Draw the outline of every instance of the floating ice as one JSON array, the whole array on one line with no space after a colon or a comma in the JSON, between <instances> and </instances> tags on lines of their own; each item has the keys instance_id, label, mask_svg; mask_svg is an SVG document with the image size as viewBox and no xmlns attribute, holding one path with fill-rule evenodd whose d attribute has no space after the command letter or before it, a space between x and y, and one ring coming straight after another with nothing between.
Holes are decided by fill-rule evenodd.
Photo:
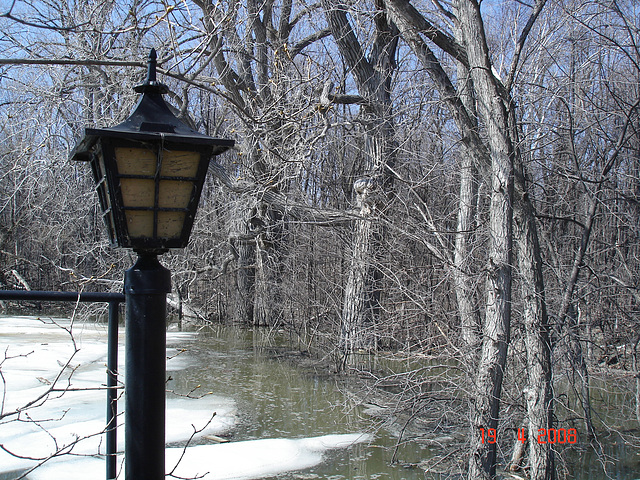
<instances>
[{"instance_id":1,"label":"floating ice","mask_svg":"<svg viewBox=\"0 0 640 480\"><path fill-rule=\"evenodd\" d=\"M58 453L71 453L75 455L105 454L104 437L106 410L106 392L102 388L106 381L106 329L100 324L73 324L68 321L41 320L35 317L23 318L0 317L0 365L6 388L2 413L6 415L0 422L0 443L13 454L0 449L0 473L29 468L38 463L30 458L42 459ZM235 405L232 399L213 395L207 395L200 398L167 398L166 442L183 442L190 438L195 429L200 431L197 436L221 434L233 428L236 422ZM189 364L187 355L180 355L168 362L168 369L175 370ZM177 332L168 334L169 342L174 344L185 340L186 334ZM120 424L118 433L118 450L124 450L124 431ZM123 400L119 404L121 424ZM65 463L74 457L64 456ZM18 414L10 415L18 409L23 410ZM121 357L120 371L124 370ZM3 386L0 378L0 396ZM172 350L169 356L174 356L176 352Z\"/></svg>"},{"instance_id":2,"label":"floating ice","mask_svg":"<svg viewBox=\"0 0 640 480\"><path fill-rule=\"evenodd\" d=\"M166 452L166 472L181 478L201 478L207 480L247 480L273 476L282 473L310 468L320 463L325 452L330 449L347 448L355 444L370 441L370 435L350 434L343 434L300 439L268 439L190 447L185 450L180 448L169 448ZM38 480L64 479L69 480L102 480L104 476L104 460L88 457L75 459L71 457L46 464L29 475L29 479ZM122 457L119 457L119 468L122 469ZM179 460L178 466L173 470Z\"/></svg>"}]
</instances>

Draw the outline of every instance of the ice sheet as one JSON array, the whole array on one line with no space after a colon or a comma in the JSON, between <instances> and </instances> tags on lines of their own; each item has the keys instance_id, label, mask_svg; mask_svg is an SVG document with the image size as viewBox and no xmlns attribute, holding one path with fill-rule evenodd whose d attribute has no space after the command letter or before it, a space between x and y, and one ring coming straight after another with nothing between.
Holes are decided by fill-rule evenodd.
<instances>
[{"instance_id":1,"label":"ice sheet","mask_svg":"<svg viewBox=\"0 0 640 480\"><path fill-rule=\"evenodd\" d=\"M0 366L5 384L0 383L0 400L4 400L2 413L9 413L37 401L18 415L10 415L0 421L0 443L15 456L0 449L0 473L31 467L36 462L22 457L45 458L62 451L80 455L105 454L104 434L106 411L106 392L102 390L64 391L68 389L100 388L106 384L107 331L102 324L72 324L64 320L0 317ZM221 434L233 428L236 422L236 407L232 399L214 395L207 395L198 399L186 398L167 398L166 442L180 442L189 439L195 430L202 430L215 412L215 418L196 436ZM182 354L168 361L167 368L172 371L190 365L188 354ZM176 345L187 340L194 335L176 332L168 334L169 343ZM118 450L124 450L124 431L120 424L118 433ZM122 423L122 409L124 402L119 401L119 424ZM168 356L175 357L176 349L168 349ZM123 371L123 357L118 370ZM6 387L6 393L2 395L2 387ZM49 391L53 387L60 391Z\"/></svg>"},{"instance_id":2,"label":"ice sheet","mask_svg":"<svg viewBox=\"0 0 640 480\"><path fill-rule=\"evenodd\" d=\"M212 445L203 445L187 448L177 468L173 470L183 453L183 449L171 448L166 451L166 472L181 478L202 478L206 480L250 480L313 467L322 461L324 453L331 449L347 448L355 444L370 441L370 435L344 434L298 439L268 439ZM29 478L35 480L63 479L68 480L102 480L104 476L104 461L96 458L77 458L56 460L37 469ZM122 457L119 457L119 468L122 469Z\"/></svg>"}]
</instances>

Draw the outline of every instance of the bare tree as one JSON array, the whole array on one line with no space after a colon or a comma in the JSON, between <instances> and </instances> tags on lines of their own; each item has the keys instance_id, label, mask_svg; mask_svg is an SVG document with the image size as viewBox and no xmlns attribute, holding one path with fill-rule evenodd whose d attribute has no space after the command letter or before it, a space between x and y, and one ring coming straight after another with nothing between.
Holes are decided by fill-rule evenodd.
<instances>
[{"instance_id":1,"label":"bare tree","mask_svg":"<svg viewBox=\"0 0 640 480\"><path fill-rule=\"evenodd\" d=\"M487 428L497 429L501 386L505 368L511 325L511 304L513 216L514 205L518 211L521 267L528 270L523 283L523 295L529 305L525 309L528 327L531 389L541 387L546 394L528 404L534 410L530 411L530 431L551 423L550 385L551 375L547 322L539 246L535 228L534 211L527 195L527 189L516 146L518 129L515 123L515 105L508 91L513 81L511 73L505 85L495 72L486 39L487 35L478 3L471 1L460 1L453 12L443 12L443 18L450 20L455 38L429 21L407 2L393 0L388 2L392 17L438 87L441 95L447 102L460 131L469 156L473 155L476 168L482 169L490 165L490 189L488 273L485 290L486 302L482 330L482 344L475 385L471 424L471 443L470 478L494 477L496 465L495 444L485 443L477 432ZM458 233L456 248L457 270L455 275L461 316L468 345L473 343L474 307L465 266L466 230ZM459 220L459 228L469 224L473 194L473 169L467 161L462 172ZM428 44L427 40L448 52L459 64L459 94ZM510 72L515 72L518 67L520 53L529 32L545 3L541 2L535 6L520 36ZM551 452L536 456L534 479L539 468L543 479L550 475ZM480 117L487 134L486 145L477 133L473 103L466 99L470 96L477 102ZM517 187L517 200L514 204L514 177ZM471 72L468 81L464 70ZM515 175L517 165L519 174Z\"/></svg>"},{"instance_id":2,"label":"bare tree","mask_svg":"<svg viewBox=\"0 0 640 480\"><path fill-rule=\"evenodd\" d=\"M375 6L377 10L373 20L375 31L369 55L367 56L349 21L347 5L327 0L322 3L331 32L344 62L351 72L360 95L362 104L360 113L364 136L364 164L356 172L363 177L355 180L353 188L362 219L357 221L348 258L350 263L344 297L340 345L344 361L348 361L351 354L359 349L376 349L375 325L379 315L382 276L378 266L385 235L384 230L377 217L384 213L393 184L392 173L396 158L395 131L392 107L391 84L396 64L397 35L394 26L389 23L382 2L376 2Z\"/></svg>"}]
</instances>

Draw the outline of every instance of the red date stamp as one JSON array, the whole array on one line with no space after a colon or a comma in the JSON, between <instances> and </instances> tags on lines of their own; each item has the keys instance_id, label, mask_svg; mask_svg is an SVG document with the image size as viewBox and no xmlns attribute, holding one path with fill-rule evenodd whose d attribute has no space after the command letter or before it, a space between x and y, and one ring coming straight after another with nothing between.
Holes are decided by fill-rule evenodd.
<instances>
[{"instance_id":1,"label":"red date stamp","mask_svg":"<svg viewBox=\"0 0 640 480\"><path fill-rule=\"evenodd\" d=\"M566 429L564 428L550 428L548 429L543 428L538 429L537 442L540 444L575 444L578 439L577 429L573 428ZM486 443L493 444L497 442L497 431L493 428L483 429L485 428L480 428L481 443ZM523 443L527 441L525 428L517 428L517 439Z\"/></svg>"}]
</instances>

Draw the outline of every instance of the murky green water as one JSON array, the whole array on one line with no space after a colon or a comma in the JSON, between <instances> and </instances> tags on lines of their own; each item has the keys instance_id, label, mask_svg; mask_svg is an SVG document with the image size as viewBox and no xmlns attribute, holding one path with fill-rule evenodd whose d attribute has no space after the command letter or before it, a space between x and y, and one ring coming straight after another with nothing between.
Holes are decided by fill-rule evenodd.
<instances>
[{"instance_id":1,"label":"murky green water","mask_svg":"<svg viewBox=\"0 0 640 480\"><path fill-rule=\"evenodd\" d=\"M239 424L228 436L234 441L264 438L296 438L332 434L362 432L374 433L376 437L372 445L359 444L346 451L334 452L323 464L302 473L288 474L288 478L325 478L333 480L359 478L401 480L424 479L424 473L418 469L404 467L410 463L417 463L431 454L424 446L414 444L400 447L397 464L390 464L396 442L388 433L376 428L371 418L362 413L362 409L341 390L335 379L325 375L306 373L286 362L274 360L268 349L280 347L277 335L271 335L265 330L243 330L226 327L217 327L209 331L201 331L196 340L178 347L186 348L194 362L190 368L176 372L169 372L172 378L167 387L183 395L199 384L202 392L212 391L216 394L233 398L238 406Z\"/></svg>"},{"instance_id":2,"label":"murky green water","mask_svg":"<svg viewBox=\"0 0 640 480\"><path fill-rule=\"evenodd\" d=\"M179 346L187 349L194 364L185 370L171 373L172 379L167 387L183 394L200 384L202 392L211 391L216 394L233 398L237 403L239 414L239 425L228 436L233 441L277 437L294 438L337 433L370 432L377 436L371 445L361 444L348 451L335 452L321 465L301 473L290 474L280 478L373 479L409 480L431 478L419 469L405 467L431 457L434 453L422 444L410 443L399 447L396 464L391 462L397 440L383 430L376 427L372 418L364 414L361 407L341 389L336 379L330 376L305 372L289 363L273 359L272 349L286 346L286 342L267 330L243 330L226 327L217 327L207 331L202 331L197 338ZM632 480L640 478L640 456L636 450L615 435L602 438L601 447L577 446L562 448L558 459L567 477L579 480L603 480L610 477L619 480Z\"/></svg>"}]
</instances>

